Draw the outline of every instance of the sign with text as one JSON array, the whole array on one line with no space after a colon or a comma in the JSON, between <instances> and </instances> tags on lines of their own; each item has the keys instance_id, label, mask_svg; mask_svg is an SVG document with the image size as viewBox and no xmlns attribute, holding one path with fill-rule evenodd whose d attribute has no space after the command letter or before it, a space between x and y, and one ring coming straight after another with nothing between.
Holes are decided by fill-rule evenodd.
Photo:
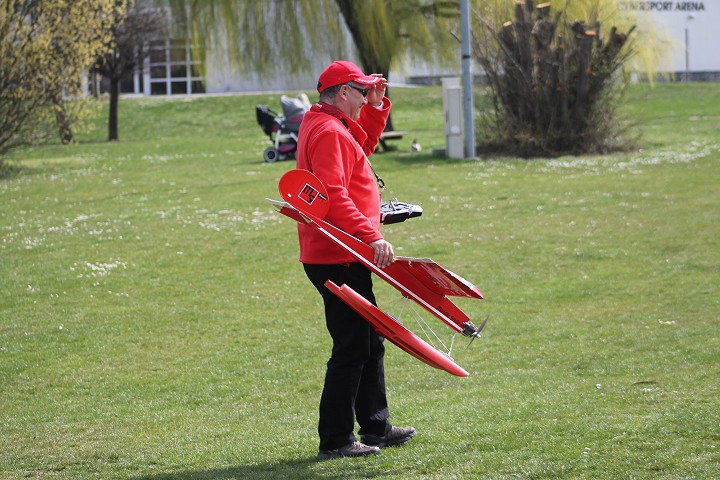
<instances>
[{"instance_id":1,"label":"sign with text","mask_svg":"<svg viewBox=\"0 0 720 480\"><path fill-rule=\"evenodd\" d=\"M629 0L622 3L626 9L633 11L639 16L646 15L661 31L665 31L672 41L672 69L676 72L720 72L720 57L714 47L720 42L720 0L690 1L639 1Z\"/></svg>"}]
</instances>

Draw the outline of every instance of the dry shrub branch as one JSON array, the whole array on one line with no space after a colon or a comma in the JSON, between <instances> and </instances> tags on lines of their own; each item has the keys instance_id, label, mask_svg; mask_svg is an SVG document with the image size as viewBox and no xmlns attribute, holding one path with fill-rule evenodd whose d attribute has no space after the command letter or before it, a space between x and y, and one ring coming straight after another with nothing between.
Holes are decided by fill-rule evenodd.
<instances>
[{"instance_id":1,"label":"dry shrub branch","mask_svg":"<svg viewBox=\"0 0 720 480\"><path fill-rule=\"evenodd\" d=\"M482 117L479 150L484 153L493 152L527 157L606 152L623 146L622 129L616 118L616 108L626 82L618 78L624 64L632 56L632 48L627 41L634 28L623 34L613 26L604 41L600 23L568 22L563 10L553 14L550 3L535 5L532 0L515 2L514 19L497 28L478 14L482 30L474 35L474 55L486 74L492 94L491 114Z\"/></svg>"}]
</instances>

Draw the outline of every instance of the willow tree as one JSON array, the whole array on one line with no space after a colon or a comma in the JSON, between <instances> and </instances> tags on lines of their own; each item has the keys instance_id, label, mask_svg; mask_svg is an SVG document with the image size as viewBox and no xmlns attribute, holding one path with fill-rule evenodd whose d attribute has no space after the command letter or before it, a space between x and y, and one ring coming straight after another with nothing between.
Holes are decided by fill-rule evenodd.
<instances>
[{"instance_id":1,"label":"willow tree","mask_svg":"<svg viewBox=\"0 0 720 480\"><path fill-rule=\"evenodd\" d=\"M353 49L364 71L383 74L388 79L391 67L400 67L405 60L444 63L457 58L459 45L451 33L459 20L458 0L333 0L220 0L213 2L201 2L190 0L170 0L175 14L186 19L198 47L198 54L206 59L212 51L225 50L236 71L256 73L260 75L287 76L301 72L309 74L308 68L319 58L326 57L328 61L347 57L349 50ZM352 43L348 47L346 31L350 33ZM392 121L387 127L392 130Z\"/></svg>"},{"instance_id":2,"label":"willow tree","mask_svg":"<svg viewBox=\"0 0 720 480\"><path fill-rule=\"evenodd\" d=\"M124 12L126 2L122 0L32 0L16 1L8 0L0 3L0 154L17 145L30 142L47 135L49 121L55 121L60 130L61 139L65 142L72 140L72 121L79 103L68 103L68 99L78 98L81 93L81 78L99 55L105 52L110 40L110 27L114 19L114 12Z\"/></svg>"},{"instance_id":3,"label":"willow tree","mask_svg":"<svg viewBox=\"0 0 720 480\"><path fill-rule=\"evenodd\" d=\"M619 0L581 0L537 4L532 0L475 0L474 56L482 67L490 86L492 102L488 114L484 115L479 137L481 150L529 156L603 152L624 146L626 128L618 117L616 109L633 70L642 70L650 75L662 61L657 47L662 40L649 25L622 7Z\"/></svg>"}]
</instances>

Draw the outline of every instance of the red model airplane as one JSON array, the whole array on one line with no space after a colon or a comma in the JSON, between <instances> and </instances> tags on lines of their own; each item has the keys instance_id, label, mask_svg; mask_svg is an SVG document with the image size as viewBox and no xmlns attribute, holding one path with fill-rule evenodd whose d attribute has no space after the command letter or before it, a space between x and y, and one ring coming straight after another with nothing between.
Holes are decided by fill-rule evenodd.
<instances>
[{"instance_id":1,"label":"red model airplane","mask_svg":"<svg viewBox=\"0 0 720 480\"><path fill-rule=\"evenodd\" d=\"M396 257L391 265L382 270L373 263L374 252L371 246L322 220L329 210L329 198L324 184L309 171L297 169L288 172L280 179L279 188L283 201L267 199L283 214L300 223L311 225L336 244L345 250L374 273L398 290L406 298L415 302L455 331L473 339L478 338L488 319L477 328L464 312L447 297L452 296L480 299L484 296L476 287L461 277L445 269L428 258ZM339 286L330 281L324 285L375 327L378 333L402 349L429 365L461 377L470 375L450 357L450 352L442 352L404 327L400 321L373 305L347 285Z\"/></svg>"}]
</instances>

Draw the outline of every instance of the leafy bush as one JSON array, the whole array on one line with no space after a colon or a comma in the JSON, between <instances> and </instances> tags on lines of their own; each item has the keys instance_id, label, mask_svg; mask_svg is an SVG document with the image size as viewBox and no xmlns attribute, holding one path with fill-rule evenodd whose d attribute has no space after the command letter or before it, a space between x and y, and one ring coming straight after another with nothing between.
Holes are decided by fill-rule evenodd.
<instances>
[{"instance_id":1,"label":"leafy bush","mask_svg":"<svg viewBox=\"0 0 720 480\"><path fill-rule=\"evenodd\" d=\"M40 137L46 137L50 129L45 121L48 116L56 123L55 134L59 129L62 142L71 142L73 122L79 118L88 118L92 113L82 111L85 103L69 101L81 95L80 79L97 57L105 52L110 44L110 29L115 18L112 13L124 14L127 0L77 0L73 2L40 1L8 2L0 3L0 156L19 145L35 143Z\"/></svg>"}]
</instances>

